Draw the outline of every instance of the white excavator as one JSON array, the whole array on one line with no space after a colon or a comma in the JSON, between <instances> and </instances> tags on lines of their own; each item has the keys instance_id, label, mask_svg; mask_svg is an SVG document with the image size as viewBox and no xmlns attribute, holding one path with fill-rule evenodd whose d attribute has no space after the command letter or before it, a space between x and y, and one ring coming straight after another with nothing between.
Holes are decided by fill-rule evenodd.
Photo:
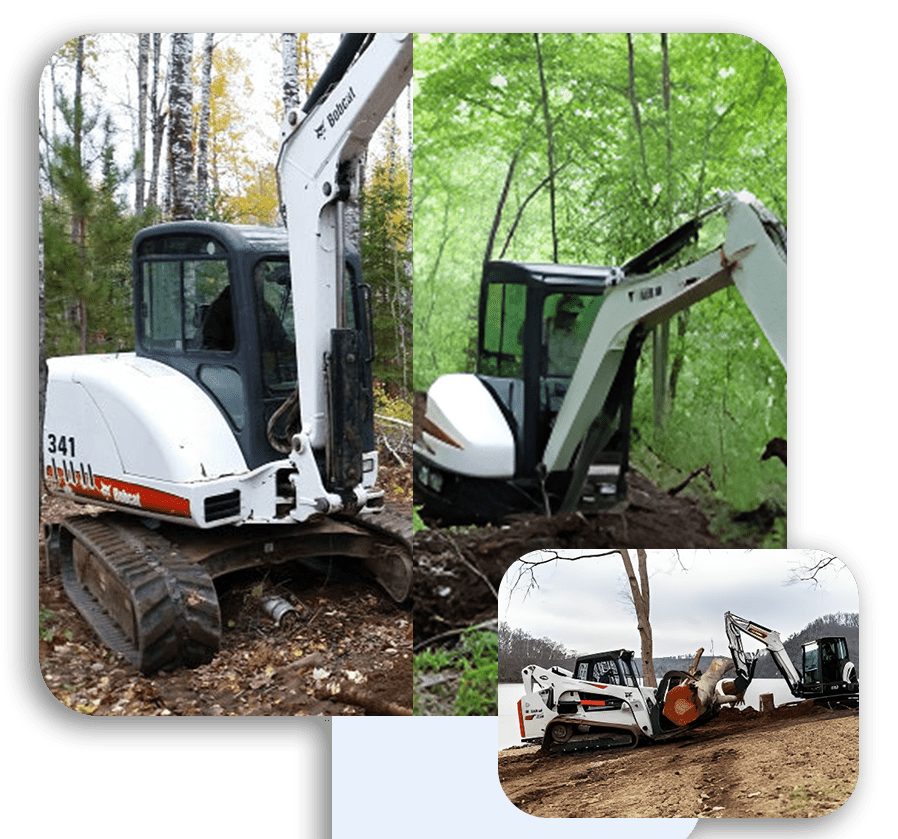
<instances>
[{"instance_id":1,"label":"white excavator","mask_svg":"<svg viewBox=\"0 0 898 839\"><path fill-rule=\"evenodd\" d=\"M50 359L43 435L44 485L49 493L106 509L99 515L76 515L46 530L47 570L60 573L70 598L108 646L122 653L142 672L207 663L220 647L221 618L213 579L242 568L320 557L351 557L364 564L396 601L406 600L411 585L410 524L384 511L374 436L371 367L373 352L368 289L362 282L358 257L344 246L343 207L358 186L358 169L370 138L412 76L412 38L407 34L346 34L306 104L285 115L277 172L286 229L192 221L168 222L140 231L133 244L135 352Z\"/></svg>"},{"instance_id":2,"label":"white excavator","mask_svg":"<svg viewBox=\"0 0 898 839\"><path fill-rule=\"evenodd\" d=\"M840 636L822 637L802 644L802 669L800 674L790 659L779 633L757 623L727 612L725 616L725 626L732 657L739 675L742 693L752 679L760 656L769 654L793 695L801 699L811 699L819 703L855 705L859 702L859 683L856 665L850 660L846 639ZM765 648L753 653L745 653L741 638L743 634L763 644Z\"/></svg>"},{"instance_id":3,"label":"white excavator","mask_svg":"<svg viewBox=\"0 0 898 839\"><path fill-rule=\"evenodd\" d=\"M423 514L448 524L497 521L510 514L540 511L553 514L600 509L625 497L635 367L644 338L655 327L683 309L728 286L735 284L785 368L786 364L786 233L782 224L749 193L722 194L714 205L620 267L490 262L485 266L480 295L477 373L441 375L429 388L421 421L417 422L414 455L415 500ZM714 215L723 215L727 225L724 241L704 256L680 268L658 271L697 239L700 228Z\"/></svg>"}]
</instances>

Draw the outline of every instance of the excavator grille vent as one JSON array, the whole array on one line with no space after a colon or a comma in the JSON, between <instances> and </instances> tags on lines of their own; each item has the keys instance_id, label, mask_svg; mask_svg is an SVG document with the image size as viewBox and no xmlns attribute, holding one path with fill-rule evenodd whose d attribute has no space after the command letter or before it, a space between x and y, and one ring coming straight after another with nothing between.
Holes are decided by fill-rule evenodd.
<instances>
[{"instance_id":1,"label":"excavator grille vent","mask_svg":"<svg viewBox=\"0 0 898 839\"><path fill-rule=\"evenodd\" d=\"M233 490L231 492L219 495L207 497L204 501L204 509L205 519L207 523L222 520L240 515L241 503L241 499L239 490Z\"/></svg>"}]
</instances>

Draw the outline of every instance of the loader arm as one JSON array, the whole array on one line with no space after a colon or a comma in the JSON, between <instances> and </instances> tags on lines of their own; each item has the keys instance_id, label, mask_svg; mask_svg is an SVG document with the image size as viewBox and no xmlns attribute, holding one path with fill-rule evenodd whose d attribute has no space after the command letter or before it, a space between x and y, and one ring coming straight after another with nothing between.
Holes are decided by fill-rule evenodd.
<instances>
[{"instance_id":1,"label":"loader arm","mask_svg":"<svg viewBox=\"0 0 898 839\"><path fill-rule=\"evenodd\" d=\"M340 331L357 332L362 328L348 311L344 283L346 259L343 241L343 207L358 186L358 171L370 138L409 81L412 67L412 39L410 33L346 35L320 82L303 108L292 109L284 119L277 171L281 205L287 221L293 298L299 398L303 430L300 443L316 449L327 448L330 463L333 447L352 441L359 435L350 416L343 429L329 406L328 384L352 392L357 389L352 380L333 383L350 366L365 365L370 379L370 347L360 346L358 340L338 336ZM366 487L373 484L374 475L355 466L335 463L327 469L337 491L349 491L364 478Z\"/></svg>"},{"instance_id":2,"label":"loader arm","mask_svg":"<svg viewBox=\"0 0 898 839\"><path fill-rule=\"evenodd\" d=\"M729 222L725 241L720 247L687 266L659 274L627 273L627 268L638 270L669 257L672 246L665 245L659 258L648 261L632 260L609 289L594 321L548 441L542 461L546 473L570 469L575 456L584 469L592 456L590 450L599 451L614 429L613 418L600 416L633 337L667 320L680 311L732 284L737 287L780 359L786 367L786 259L764 225L766 211L753 205L748 194L730 195L709 212L720 211ZM573 508L576 492L570 492L562 511ZM645 253L651 255L656 246Z\"/></svg>"}]
</instances>

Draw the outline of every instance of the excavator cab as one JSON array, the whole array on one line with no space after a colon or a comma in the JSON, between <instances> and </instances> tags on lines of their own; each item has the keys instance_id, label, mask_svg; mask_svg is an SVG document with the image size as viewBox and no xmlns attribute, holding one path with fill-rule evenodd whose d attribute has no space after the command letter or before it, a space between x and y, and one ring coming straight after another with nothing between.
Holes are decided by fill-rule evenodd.
<instances>
[{"instance_id":1,"label":"excavator cab","mask_svg":"<svg viewBox=\"0 0 898 839\"><path fill-rule=\"evenodd\" d=\"M209 395L226 420L250 469L283 457L289 449L290 436L300 429L294 323L294 304L286 229L234 225L197 221L164 223L145 229L136 236L133 249L135 285L135 354L162 362L188 376ZM361 341L368 349L368 320L358 282L358 259L352 255L346 262L350 280L347 284L349 327L357 323L365 333ZM369 397L361 412L370 420L374 408L370 403L370 364L360 392ZM373 449L373 424L367 423L367 450ZM371 354L365 351L359 359L363 361Z\"/></svg>"},{"instance_id":2,"label":"excavator cab","mask_svg":"<svg viewBox=\"0 0 898 839\"><path fill-rule=\"evenodd\" d=\"M803 667L802 678L803 686L810 690L824 686L851 680L845 678L846 665L851 665L845 637L825 637L804 644L802 648L802 657Z\"/></svg>"},{"instance_id":3,"label":"excavator cab","mask_svg":"<svg viewBox=\"0 0 898 839\"><path fill-rule=\"evenodd\" d=\"M615 269L590 266L493 262L487 264L481 286L477 368L477 376L504 413L516 441L515 470L518 475L532 474L541 457L608 286L617 276ZM620 391L610 408L616 428L609 444L593 462L608 464L608 478L601 491L610 496L616 495L627 454L632 386ZM564 495L566 475L560 473L549 477L546 488L551 497Z\"/></svg>"}]
</instances>

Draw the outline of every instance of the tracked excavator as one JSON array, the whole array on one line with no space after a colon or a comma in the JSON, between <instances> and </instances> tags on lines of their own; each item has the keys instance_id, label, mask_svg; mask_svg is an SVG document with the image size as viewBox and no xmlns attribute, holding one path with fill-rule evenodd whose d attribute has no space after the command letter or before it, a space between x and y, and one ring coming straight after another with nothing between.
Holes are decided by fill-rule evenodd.
<instances>
[{"instance_id":1,"label":"tracked excavator","mask_svg":"<svg viewBox=\"0 0 898 839\"><path fill-rule=\"evenodd\" d=\"M514 513L593 511L625 498L629 454L630 420L636 364L643 341L654 327L701 299L735 284L785 367L786 363L786 232L782 224L749 193L720 195L712 206L622 266L610 267L492 262L485 266L480 291L477 373L442 375L429 388L414 447L414 492L423 515L449 523L480 523L499 520ZM682 267L664 268L698 237L701 227L714 215L726 219L725 240L704 256Z\"/></svg>"},{"instance_id":2,"label":"tracked excavator","mask_svg":"<svg viewBox=\"0 0 898 839\"><path fill-rule=\"evenodd\" d=\"M769 653L793 695L801 699L811 699L819 703L837 703L855 706L859 701L859 681L856 667L850 660L845 637L824 637L802 644L802 669L800 674L789 657L779 633L757 623L727 612L724 618L729 645L741 682L745 686L751 682L760 657ZM745 653L741 638L743 634L762 643L765 649L752 653Z\"/></svg>"},{"instance_id":3,"label":"tracked excavator","mask_svg":"<svg viewBox=\"0 0 898 839\"><path fill-rule=\"evenodd\" d=\"M364 565L397 602L407 599L411 581L410 522L391 516L376 485L378 466L374 436L371 367L373 355L369 292L360 275L358 258L344 246L344 206L357 186L361 157L374 131L411 78L412 46L410 34L346 34L306 104L285 115L277 171L285 229L190 221L165 223L140 231L133 244L135 352L50 359L43 443L44 485L49 493L103 508L103 513L73 516L46 530L46 569L61 575L67 594L103 640L144 673L210 662L220 646L221 620L214 579L238 569L315 558L349 557Z\"/></svg>"},{"instance_id":4,"label":"tracked excavator","mask_svg":"<svg viewBox=\"0 0 898 839\"><path fill-rule=\"evenodd\" d=\"M706 672L668 671L655 689L642 686L633 659L635 654L628 650L615 650L578 657L572 671L559 667L546 668L530 664L522 670L525 694L517 703L521 740L525 743L539 743L544 751L562 752L588 749L627 750L643 743L665 741L705 724L716 715L721 704L716 686L734 663L729 659L715 658Z\"/></svg>"}]
</instances>

